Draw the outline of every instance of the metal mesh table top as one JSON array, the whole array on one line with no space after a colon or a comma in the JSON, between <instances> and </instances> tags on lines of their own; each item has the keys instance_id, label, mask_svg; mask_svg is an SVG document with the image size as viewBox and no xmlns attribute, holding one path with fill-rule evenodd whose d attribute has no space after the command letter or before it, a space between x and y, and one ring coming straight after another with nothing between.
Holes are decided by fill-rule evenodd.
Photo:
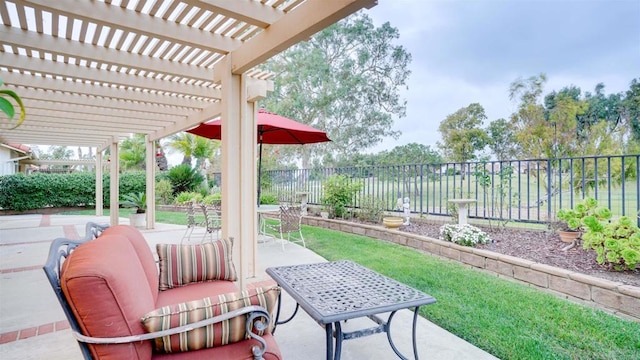
<instances>
[{"instance_id":1,"label":"metal mesh table top","mask_svg":"<svg viewBox=\"0 0 640 360\"><path fill-rule=\"evenodd\" d=\"M267 272L283 289L288 292L313 319L320 323L325 324L363 316L373 315L386 312L433 303L436 299L424 293L350 261L338 261L322 263L268 268Z\"/></svg>"}]
</instances>

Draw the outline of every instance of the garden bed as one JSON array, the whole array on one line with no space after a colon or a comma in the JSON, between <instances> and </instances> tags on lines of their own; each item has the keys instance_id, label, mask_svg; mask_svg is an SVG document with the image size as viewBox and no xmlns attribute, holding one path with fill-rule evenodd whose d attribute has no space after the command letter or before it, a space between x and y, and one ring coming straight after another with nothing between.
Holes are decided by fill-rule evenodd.
<instances>
[{"instance_id":1,"label":"garden bed","mask_svg":"<svg viewBox=\"0 0 640 360\"><path fill-rule=\"evenodd\" d=\"M303 220L305 224L376 238L423 251L474 267L489 271L501 277L523 282L565 298L602 309L624 317L630 317L637 321L640 320L640 291L638 270L619 273L599 269L594 257L592 266L588 261L591 253L579 247L568 250L565 255L561 249L565 244L560 241L557 235L549 232L512 229L507 229L497 232L486 229L496 241L481 248L468 247L439 240L439 229L442 224L431 224L415 221L409 226L404 226L397 230L386 229L379 224L337 220L327 220L316 217L307 216Z\"/></svg>"},{"instance_id":2,"label":"garden bed","mask_svg":"<svg viewBox=\"0 0 640 360\"><path fill-rule=\"evenodd\" d=\"M557 234L551 231L527 230L512 228L492 228L477 226L489 235L493 242L488 244L476 246L478 248L533 261L539 263L561 268L629 285L640 287L640 270L622 272L610 271L597 264L595 251L585 250L579 245L566 251L561 251L567 244L562 242ZM440 224L432 224L414 221L410 226L404 226L399 230L438 239Z\"/></svg>"}]
</instances>

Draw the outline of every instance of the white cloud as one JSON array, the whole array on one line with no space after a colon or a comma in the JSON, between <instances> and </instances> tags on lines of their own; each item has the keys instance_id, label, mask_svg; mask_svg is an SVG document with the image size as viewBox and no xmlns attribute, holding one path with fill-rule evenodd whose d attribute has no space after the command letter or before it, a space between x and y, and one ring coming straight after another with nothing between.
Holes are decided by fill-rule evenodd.
<instances>
[{"instance_id":1,"label":"white cloud","mask_svg":"<svg viewBox=\"0 0 640 360\"><path fill-rule=\"evenodd\" d=\"M571 85L579 86L583 92L592 91L597 83L604 82L606 94L628 90L630 81L640 74L640 0L612 0L508 1L504 0L458 1L386 0L367 12L377 26L386 21L400 30L399 42L412 54L411 75L408 81L409 90L404 93L408 102L406 118L396 120L394 128L403 132L399 140L388 139L371 151L375 152L415 141L435 148L440 136L437 130L439 123L448 115L474 102L480 103L484 108L489 121L508 117L516 107L508 98L509 84L517 78L546 73L548 78L545 93Z\"/></svg>"}]
</instances>

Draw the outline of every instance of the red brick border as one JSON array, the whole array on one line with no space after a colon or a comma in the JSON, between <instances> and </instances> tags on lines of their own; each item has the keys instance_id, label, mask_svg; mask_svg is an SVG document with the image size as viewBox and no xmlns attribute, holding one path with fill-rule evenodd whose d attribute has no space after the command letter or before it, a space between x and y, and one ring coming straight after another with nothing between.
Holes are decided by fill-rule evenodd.
<instances>
[{"instance_id":1,"label":"red brick border","mask_svg":"<svg viewBox=\"0 0 640 360\"><path fill-rule=\"evenodd\" d=\"M64 236L65 238L73 240L76 240L80 238L75 225L65 225L63 226Z\"/></svg>"},{"instance_id":2,"label":"red brick border","mask_svg":"<svg viewBox=\"0 0 640 360\"><path fill-rule=\"evenodd\" d=\"M47 227L51 225L51 220L50 215L46 214L42 215L40 224L38 225L41 227Z\"/></svg>"},{"instance_id":3,"label":"red brick border","mask_svg":"<svg viewBox=\"0 0 640 360\"><path fill-rule=\"evenodd\" d=\"M68 321L65 320L56 322L44 324L36 327L32 327L19 330L12 331L0 334L0 344L3 344L36 336L43 335L54 332L59 331L65 330L70 328Z\"/></svg>"}]
</instances>

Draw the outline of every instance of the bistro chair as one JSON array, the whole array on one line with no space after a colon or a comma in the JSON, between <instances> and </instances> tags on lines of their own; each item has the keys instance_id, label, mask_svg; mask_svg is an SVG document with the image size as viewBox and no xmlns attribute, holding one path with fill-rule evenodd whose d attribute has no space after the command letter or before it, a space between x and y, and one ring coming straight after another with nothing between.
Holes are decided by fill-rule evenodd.
<instances>
[{"instance_id":1,"label":"bistro chair","mask_svg":"<svg viewBox=\"0 0 640 360\"><path fill-rule=\"evenodd\" d=\"M217 240L218 236L218 231L221 230L221 212L219 207L214 204L213 206L209 207L205 204L200 204L201 209L204 216L203 224L205 228L205 232L202 241L204 241L209 234L212 242L214 240L213 233L215 232Z\"/></svg>"},{"instance_id":2,"label":"bistro chair","mask_svg":"<svg viewBox=\"0 0 640 360\"><path fill-rule=\"evenodd\" d=\"M306 249L306 244L301 229L301 223L302 215L300 206L288 206L284 205L280 207L280 212L275 224L266 225L271 229L279 233L280 235L280 241L282 246L282 250L284 251L285 243L288 241L296 243L301 243ZM288 235L285 241L284 234Z\"/></svg>"},{"instance_id":3,"label":"bistro chair","mask_svg":"<svg viewBox=\"0 0 640 360\"><path fill-rule=\"evenodd\" d=\"M187 224L187 228L180 242L181 244L186 238L186 241L189 241L192 234L195 228L199 226L201 227L204 226L204 220L197 218L196 214L196 210L194 201L188 201L186 210ZM206 237L206 232L205 235Z\"/></svg>"}]
</instances>

